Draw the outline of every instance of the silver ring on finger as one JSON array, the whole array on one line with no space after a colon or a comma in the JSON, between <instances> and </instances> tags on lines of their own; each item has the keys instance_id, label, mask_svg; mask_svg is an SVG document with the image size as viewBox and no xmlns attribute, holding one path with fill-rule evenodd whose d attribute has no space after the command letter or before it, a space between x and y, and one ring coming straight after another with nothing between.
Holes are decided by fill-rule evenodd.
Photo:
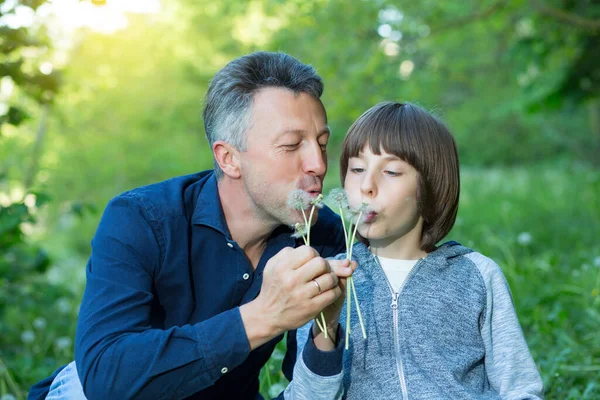
<instances>
[{"instance_id":1,"label":"silver ring on finger","mask_svg":"<svg viewBox=\"0 0 600 400\"><path fill-rule=\"evenodd\" d=\"M318 290L318 294L319 296L322 292L321 288L319 284L316 280L317 279L312 279L312 281L316 286Z\"/></svg>"}]
</instances>

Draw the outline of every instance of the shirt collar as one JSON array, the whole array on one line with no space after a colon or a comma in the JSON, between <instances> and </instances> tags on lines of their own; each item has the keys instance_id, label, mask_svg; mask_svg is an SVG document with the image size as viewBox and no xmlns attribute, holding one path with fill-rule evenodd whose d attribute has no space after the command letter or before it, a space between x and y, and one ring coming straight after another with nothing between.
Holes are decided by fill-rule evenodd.
<instances>
[{"instance_id":1,"label":"shirt collar","mask_svg":"<svg viewBox=\"0 0 600 400\"><path fill-rule=\"evenodd\" d=\"M230 238L230 234L226 223L218 192L217 182L215 174L212 172L198 193L196 204L192 217L192 224L204 225L212 228L220 232L228 238Z\"/></svg>"},{"instance_id":2,"label":"shirt collar","mask_svg":"<svg viewBox=\"0 0 600 400\"><path fill-rule=\"evenodd\" d=\"M198 225L202 225L210 227L224 235L228 239L232 239L226 223L218 191L217 179L214 173L211 173L199 191L194 211L192 217L192 223ZM281 247L289 246L294 248L299 244L298 240L292 237L293 230L285 225L281 225L273 231L268 241L278 238L281 242Z\"/></svg>"}]
</instances>

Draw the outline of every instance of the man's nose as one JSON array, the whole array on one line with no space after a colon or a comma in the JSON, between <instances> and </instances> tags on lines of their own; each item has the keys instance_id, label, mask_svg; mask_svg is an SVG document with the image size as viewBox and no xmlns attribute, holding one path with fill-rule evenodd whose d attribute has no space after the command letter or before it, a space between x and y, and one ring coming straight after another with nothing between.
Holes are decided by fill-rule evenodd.
<instances>
[{"instance_id":1,"label":"man's nose","mask_svg":"<svg viewBox=\"0 0 600 400\"><path fill-rule=\"evenodd\" d=\"M324 176L327 170L327 161L326 154L318 143L315 143L310 145L305 153L303 163L303 168L305 173L316 176Z\"/></svg>"}]
</instances>

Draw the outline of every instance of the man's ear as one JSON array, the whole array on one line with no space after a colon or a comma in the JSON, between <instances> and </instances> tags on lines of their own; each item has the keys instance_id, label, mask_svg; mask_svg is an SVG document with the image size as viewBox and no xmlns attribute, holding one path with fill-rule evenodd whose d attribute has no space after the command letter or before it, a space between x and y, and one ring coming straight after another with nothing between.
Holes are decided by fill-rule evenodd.
<instances>
[{"instance_id":1,"label":"man's ear","mask_svg":"<svg viewBox=\"0 0 600 400\"><path fill-rule=\"evenodd\" d=\"M227 176L233 179L239 179L241 175L238 155L238 151L234 148L228 143L224 141L215 141L212 146L212 148L215 159L226 176Z\"/></svg>"}]
</instances>

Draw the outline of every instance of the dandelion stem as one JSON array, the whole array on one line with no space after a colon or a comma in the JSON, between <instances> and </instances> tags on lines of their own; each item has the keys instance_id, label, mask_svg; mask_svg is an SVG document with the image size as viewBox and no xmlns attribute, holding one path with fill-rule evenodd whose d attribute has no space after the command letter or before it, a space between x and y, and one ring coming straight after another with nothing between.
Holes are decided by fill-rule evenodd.
<instances>
[{"instance_id":1,"label":"dandelion stem","mask_svg":"<svg viewBox=\"0 0 600 400\"><path fill-rule=\"evenodd\" d=\"M352 285L352 276L351 276L347 279L346 294L347 307L346 324L346 342L345 349L348 350L349 348L349 337L351 329L350 330L351 310L351 296L352 292L349 285Z\"/></svg>"},{"instance_id":2,"label":"dandelion stem","mask_svg":"<svg viewBox=\"0 0 600 400\"><path fill-rule=\"evenodd\" d=\"M349 247L349 242L348 244L349 237L346 226L344 218L343 207L342 209L341 204L339 207L340 215L342 222L342 226L343 226L346 248L347 250Z\"/></svg>"},{"instance_id":3,"label":"dandelion stem","mask_svg":"<svg viewBox=\"0 0 600 400\"><path fill-rule=\"evenodd\" d=\"M352 289L353 295L355 302L356 307L363 336L363 340L367 338L365 329L361 313L354 283L353 279L351 279L350 282Z\"/></svg>"},{"instance_id":4,"label":"dandelion stem","mask_svg":"<svg viewBox=\"0 0 600 400\"><path fill-rule=\"evenodd\" d=\"M309 244L310 242L310 230L312 223L312 219L314 211L316 207L314 204L311 209L310 216L309 216L306 229L307 229L307 234Z\"/></svg>"}]
</instances>

